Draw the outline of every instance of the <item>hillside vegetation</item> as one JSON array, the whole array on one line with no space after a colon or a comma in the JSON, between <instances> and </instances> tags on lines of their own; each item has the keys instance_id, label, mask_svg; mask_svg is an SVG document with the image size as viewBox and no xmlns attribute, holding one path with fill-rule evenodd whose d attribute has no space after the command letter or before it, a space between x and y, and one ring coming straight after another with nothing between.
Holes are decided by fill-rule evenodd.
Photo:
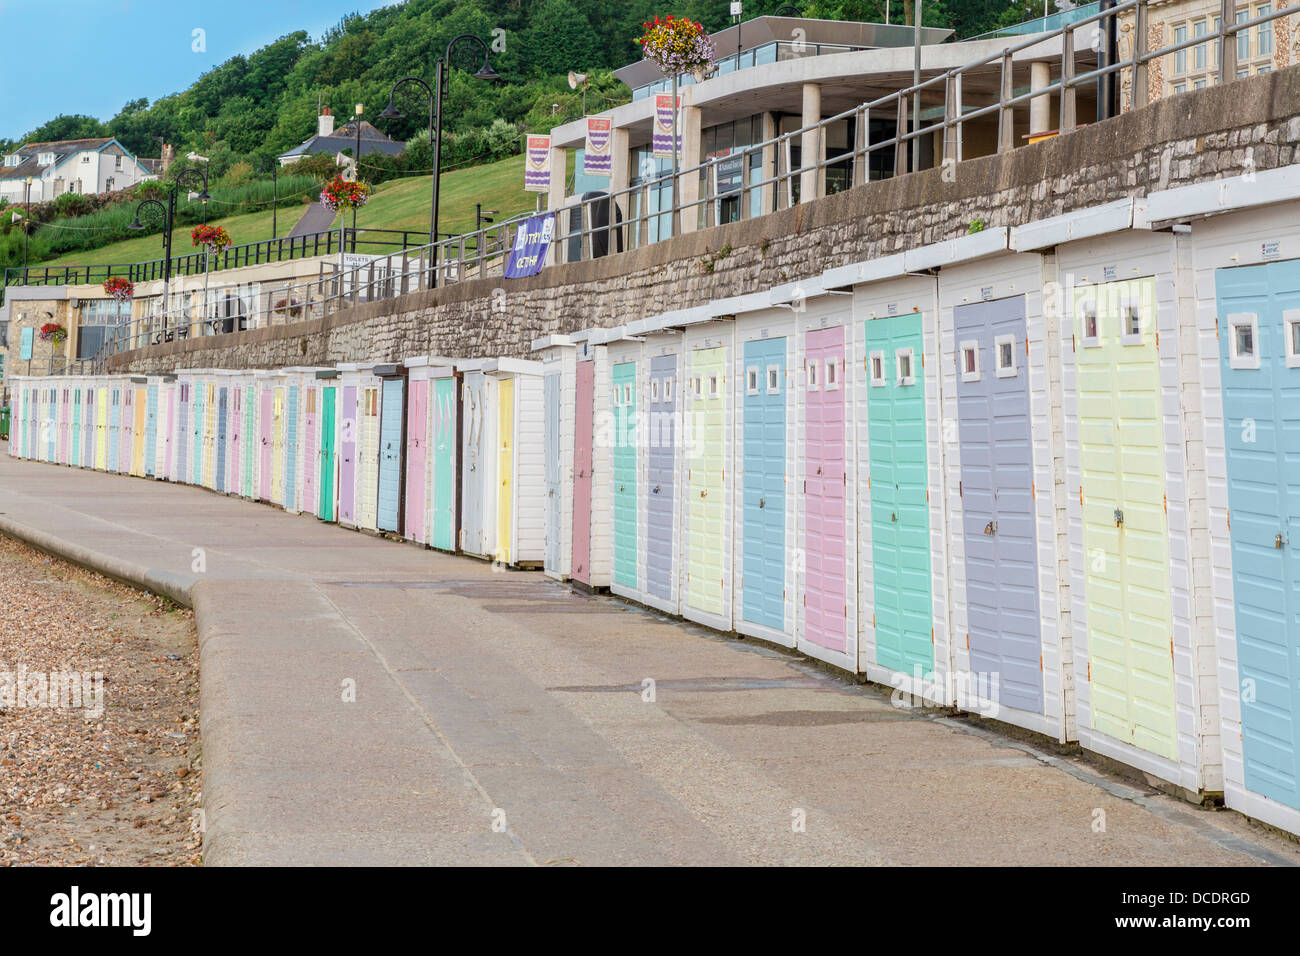
<instances>
[{"instance_id":1,"label":"hillside vegetation","mask_svg":"<svg viewBox=\"0 0 1300 956\"><path fill-rule=\"evenodd\" d=\"M363 223L388 228L419 227L419 180L431 172L427 99L410 83L396 97L403 119L379 120L395 82L410 75L434 82L434 63L452 39L468 32L492 44L491 61L502 80L493 84L472 77L482 63L482 49L470 41L456 45L444 105L444 168L489 163L488 171L461 179L464 193L444 208L444 232L472 226L472 203L477 200L506 214L531 207L531 199L502 179L513 167L497 160L520 152L525 131L543 131L582 114L582 93L568 89L568 70L591 74L586 106L591 113L628 100L631 92L609 72L640 55L633 41L647 18L670 13L699 20L712 31L730 25L729 0L408 0L364 14L349 15L317 40L295 31L247 56L236 56L207 72L185 90L153 100L134 98L108 121L82 115L59 116L12 142L0 141L0 152L26 142L113 135L139 156L157 156L160 141L172 145L180 158L194 150L207 157L212 185L228 189L256 189L270 196L269 169L276 156L313 135L320 106L330 106L341 124L361 102L365 118L410 147L401 158L363 157L362 178L385 186L362 216ZM30 244L28 261L105 261L131 255L137 240L122 241L129 211L114 209L107 219L84 222L52 208L27 218L39 224ZM925 0L925 25L949 26L965 37L1042 14L1037 0ZM911 0L809 0L791 5L772 0L745 0L746 19L794 6L806 17L884 22L889 1L892 22L911 22ZM21 224L0 213L0 268L22 262ZM270 221L260 201L226 209L261 210L232 217L243 241ZM183 157L172 167L172 176L191 164Z\"/></svg>"}]
</instances>

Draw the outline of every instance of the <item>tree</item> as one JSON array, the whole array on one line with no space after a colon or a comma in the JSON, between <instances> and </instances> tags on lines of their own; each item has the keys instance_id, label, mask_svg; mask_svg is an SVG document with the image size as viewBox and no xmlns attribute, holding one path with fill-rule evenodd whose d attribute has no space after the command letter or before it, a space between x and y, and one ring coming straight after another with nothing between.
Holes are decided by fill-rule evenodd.
<instances>
[{"instance_id":1,"label":"tree","mask_svg":"<svg viewBox=\"0 0 1300 956\"><path fill-rule=\"evenodd\" d=\"M593 64L598 62L597 46L588 20L570 0L543 0L535 9L521 37L521 47L534 76L565 74L569 71L589 72Z\"/></svg>"},{"instance_id":2,"label":"tree","mask_svg":"<svg viewBox=\"0 0 1300 956\"><path fill-rule=\"evenodd\" d=\"M92 117L80 114L68 115L61 115L37 128L22 139L23 142L42 142L103 137L109 134L103 123Z\"/></svg>"}]
</instances>

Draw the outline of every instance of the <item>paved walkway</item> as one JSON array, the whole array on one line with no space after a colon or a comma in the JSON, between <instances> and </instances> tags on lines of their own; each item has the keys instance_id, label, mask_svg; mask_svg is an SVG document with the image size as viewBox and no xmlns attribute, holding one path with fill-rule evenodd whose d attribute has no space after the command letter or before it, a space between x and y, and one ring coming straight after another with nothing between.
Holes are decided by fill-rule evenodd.
<instances>
[{"instance_id":1,"label":"paved walkway","mask_svg":"<svg viewBox=\"0 0 1300 956\"><path fill-rule=\"evenodd\" d=\"M796 656L675 622L613 600L577 594L534 573L498 572L481 563L379 539L194 488L12 460L0 444L0 530L194 604L200 635L208 864L1049 864L1108 865L1296 863L1298 848L1231 813L1205 811L952 717L896 710L882 693L825 672ZM642 699L646 679L655 681L654 701Z\"/></svg>"},{"instance_id":2,"label":"paved walkway","mask_svg":"<svg viewBox=\"0 0 1300 956\"><path fill-rule=\"evenodd\" d=\"M337 212L329 209L318 201L307 205L299 219L288 235L292 237L307 235L329 230L337 216Z\"/></svg>"}]
</instances>

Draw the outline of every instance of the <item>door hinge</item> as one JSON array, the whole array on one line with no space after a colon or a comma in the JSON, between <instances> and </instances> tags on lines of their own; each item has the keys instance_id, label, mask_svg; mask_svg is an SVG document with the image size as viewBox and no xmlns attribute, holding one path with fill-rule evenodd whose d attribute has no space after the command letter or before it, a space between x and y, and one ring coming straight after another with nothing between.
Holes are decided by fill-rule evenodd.
<instances>
[{"instance_id":1,"label":"door hinge","mask_svg":"<svg viewBox=\"0 0 1300 956\"><path fill-rule=\"evenodd\" d=\"M1170 645L1171 649L1171 659L1175 657L1174 640L1172 636L1171 637Z\"/></svg>"},{"instance_id":2,"label":"door hinge","mask_svg":"<svg viewBox=\"0 0 1300 956\"><path fill-rule=\"evenodd\" d=\"M964 497L963 492L963 482L959 479L959 498Z\"/></svg>"},{"instance_id":3,"label":"door hinge","mask_svg":"<svg viewBox=\"0 0 1300 956\"><path fill-rule=\"evenodd\" d=\"M932 626L931 633L931 640L932 646L935 642L935 631L933 627Z\"/></svg>"},{"instance_id":4,"label":"door hinge","mask_svg":"<svg viewBox=\"0 0 1300 956\"><path fill-rule=\"evenodd\" d=\"M1072 353L1076 352L1076 337L1072 332Z\"/></svg>"},{"instance_id":5,"label":"door hinge","mask_svg":"<svg viewBox=\"0 0 1300 956\"><path fill-rule=\"evenodd\" d=\"M1087 664L1086 678L1089 683L1091 679L1091 666L1090 661Z\"/></svg>"}]
</instances>

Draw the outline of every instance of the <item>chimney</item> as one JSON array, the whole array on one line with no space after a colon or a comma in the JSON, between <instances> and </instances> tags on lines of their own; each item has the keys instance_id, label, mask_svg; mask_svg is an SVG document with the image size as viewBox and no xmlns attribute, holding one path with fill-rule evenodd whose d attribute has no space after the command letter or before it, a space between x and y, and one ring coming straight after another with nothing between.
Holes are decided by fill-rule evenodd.
<instances>
[{"instance_id":1,"label":"chimney","mask_svg":"<svg viewBox=\"0 0 1300 956\"><path fill-rule=\"evenodd\" d=\"M334 130L334 120L330 107L323 107L320 115L318 119L318 135L322 137L330 136Z\"/></svg>"},{"instance_id":2,"label":"chimney","mask_svg":"<svg viewBox=\"0 0 1300 956\"><path fill-rule=\"evenodd\" d=\"M164 143L161 152L161 174L165 176L169 168L175 160L175 150L173 146Z\"/></svg>"}]
</instances>

